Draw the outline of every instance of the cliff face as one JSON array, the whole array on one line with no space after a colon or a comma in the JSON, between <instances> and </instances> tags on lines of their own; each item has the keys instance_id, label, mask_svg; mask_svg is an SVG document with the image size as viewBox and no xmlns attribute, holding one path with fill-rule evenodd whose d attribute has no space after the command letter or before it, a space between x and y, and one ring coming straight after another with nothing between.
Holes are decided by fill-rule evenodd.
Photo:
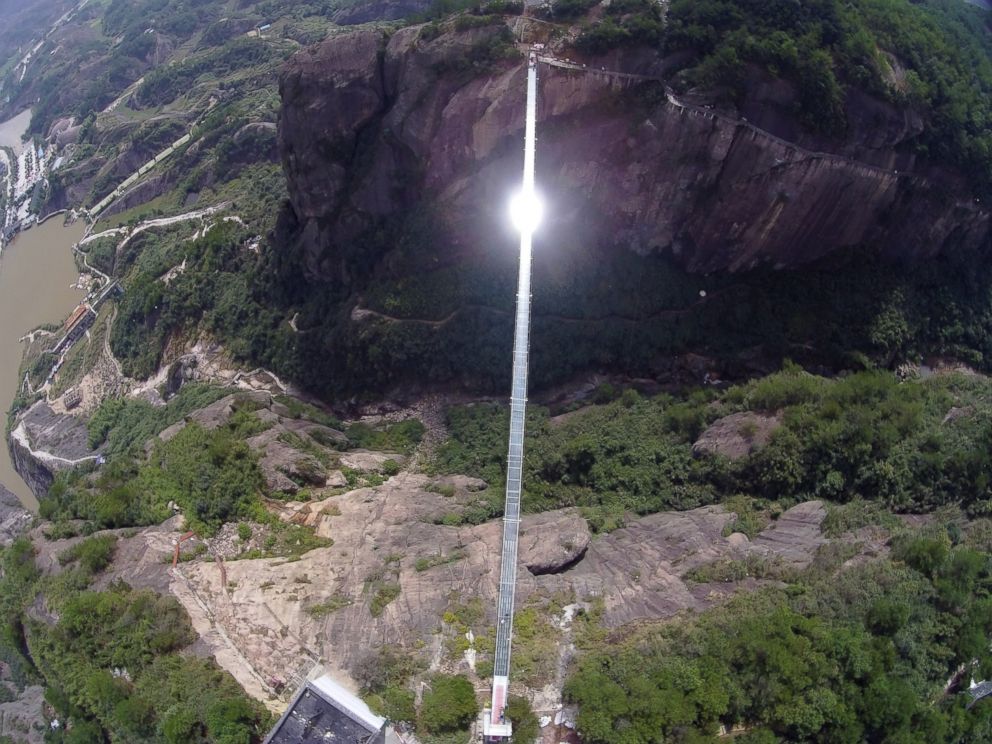
<instances>
[{"instance_id":1,"label":"cliff face","mask_svg":"<svg viewBox=\"0 0 992 744\"><path fill-rule=\"evenodd\" d=\"M918 164L899 147L920 129L913 115L854 92L848 96L850 131L843 141L829 142L803 133L789 113L790 86L767 81L756 84L740 112L722 112L701 99L683 100L650 80L666 63L650 55L630 53L587 62L583 71L539 66L538 181L549 207L541 239L601 250L624 248L641 254L669 252L689 271L743 270L762 263L784 268L800 265L845 247L866 245L892 257L915 259L981 244L989 233L989 215L954 174ZM498 239L513 240L506 226L506 200L519 180L525 84L525 56L492 54L492 44L503 25L437 33L432 26L406 27L389 37L370 29L338 35L293 57L282 72L279 141L296 222L294 234L310 277L351 280L350 248L381 221L425 202L436 208L446 227L448 250L470 255ZM518 38L534 35L527 21L517 19ZM601 68L638 74L625 77L606 75Z\"/></svg>"},{"instance_id":2,"label":"cliff face","mask_svg":"<svg viewBox=\"0 0 992 744\"><path fill-rule=\"evenodd\" d=\"M20 417L9 438L8 443L14 466L31 490L39 500L45 497L54 480L57 473L96 458L97 453L89 447L87 430L84 422L80 418L55 413L44 401L37 403Z\"/></svg>"},{"instance_id":3,"label":"cliff face","mask_svg":"<svg viewBox=\"0 0 992 744\"><path fill-rule=\"evenodd\" d=\"M22 506L16 496L9 491L2 485L0 485L0 546L7 546L19 536L29 529L33 520L32 514Z\"/></svg>"}]
</instances>

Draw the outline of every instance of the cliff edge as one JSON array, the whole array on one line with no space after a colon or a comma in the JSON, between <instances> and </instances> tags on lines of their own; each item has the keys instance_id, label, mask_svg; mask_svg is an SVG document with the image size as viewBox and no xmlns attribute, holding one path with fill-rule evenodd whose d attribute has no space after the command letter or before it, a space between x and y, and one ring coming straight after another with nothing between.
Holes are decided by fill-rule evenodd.
<instances>
[{"instance_id":1,"label":"cliff edge","mask_svg":"<svg viewBox=\"0 0 992 744\"><path fill-rule=\"evenodd\" d=\"M792 268L846 247L869 246L892 258L917 259L981 244L989 233L988 213L955 172L919 161L904 145L920 126L912 113L853 90L847 95L849 130L843 140L826 140L805 133L789 116L790 85L756 77L745 102L735 110L717 107L703 95L676 96L663 82L667 61L654 52L634 49L566 64L567 49L549 49L539 68L538 180L550 208L543 232L549 242L577 242L593 250L627 249L640 253L668 253L691 272L737 271L763 264ZM541 38L537 22L519 18L460 30L458 23L415 25L388 35L370 28L343 33L294 56L282 70L279 142L292 205L293 233L309 276L354 283L357 264L370 265L383 256L356 253L355 245L379 225L406 210L431 205L447 233L437 252L472 253L506 234L505 203L519 177L523 120L526 42Z\"/></svg>"}]
</instances>

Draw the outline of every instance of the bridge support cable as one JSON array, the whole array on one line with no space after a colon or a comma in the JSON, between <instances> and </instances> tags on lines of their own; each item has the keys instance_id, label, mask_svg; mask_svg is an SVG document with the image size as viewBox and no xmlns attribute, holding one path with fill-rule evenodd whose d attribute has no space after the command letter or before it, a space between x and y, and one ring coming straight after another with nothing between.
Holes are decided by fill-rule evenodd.
<instances>
[{"instance_id":1,"label":"bridge support cable","mask_svg":"<svg viewBox=\"0 0 992 744\"><path fill-rule=\"evenodd\" d=\"M519 275L514 337L510 421L499 589L492 698L491 707L484 711L483 733L487 740L508 738L512 731L510 722L505 716L509 680L517 557L526 409L531 302L531 263L532 235L537 220L524 217L519 225L521 232ZM535 156L537 57L531 52L527 73L527 99L525 133L525 153L522 191L519 197L524 210L533 216L538 208L534 184Z\"/></svg>"}]
</instances>

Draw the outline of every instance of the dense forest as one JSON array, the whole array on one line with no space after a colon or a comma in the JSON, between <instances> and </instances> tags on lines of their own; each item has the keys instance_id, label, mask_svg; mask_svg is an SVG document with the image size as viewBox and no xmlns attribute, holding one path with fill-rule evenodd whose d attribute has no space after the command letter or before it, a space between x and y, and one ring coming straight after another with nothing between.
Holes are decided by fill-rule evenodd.
<instances>
[{"instance_id":1,"label":"dense forest","mask_svg":"<svg viewBox=\"0 0 992 744\"><path fill-rule=\"evenodd\" d=\"M600 402L569 414L561 424L549 418L547 409L532 407L528 421L524 507L532 512L571 506L584 507L592 524L614 528L625 513L646 514L666 509L687 509L747 494L785 508L801 500L821 498L838 503L864 499L897 511L926 512L955 503L977 518L992 516L992 476L986 456L992 434L989 405L992 388L984 378L952 375L905 383L889 372L863 372L836 379L819 378L791 365L785 371L718 392L711 388L645 397L630 388L619 394L609 385L598 394ZM505 407L483 404L449 409L450 439L440 452L435 466L441 471L475 474L492 483L502 483L508 418ZM774 418L774 429L767 443L742 458L700 457L691 447L709 423L743 411ZM464 520L481 521L493 515L484 511L462 514ZM742 437L754 438L759 420L754 417Z\"/></svg>"},{"instance_id":2,"label":"dense forest","mask_svg":"<svg viewBox=\"0 0 992 744\"><path fill-rule=\"evenodd\" d=\"M944 685L962 663L966 676L992 673L988 639L992 629L992 604L988 522L970 544L953 544L942 524L924 534L908 534L894 540L892 556L835 572L844 555L823 555L810 571L789 581L784 589L769 589L734 599L725 606L688 621L638 631L611 643L598 636L566 685L565 696L580 705L578 724L585 740L599 744L646 744L659 741L693 743L713 742L720 724L739 733L733 740L748 744L780 742L981 742L992 738L992 706L987 701L970 709L967 695L946 695Z\"/></svg>"},{"instance_id":3,"label":"dense forest","mask_svg":"<svg viewBox=\"0 0 992 744\"><path fill-rule=\"evenodd\" d=\"M53 727L44 735L51 744L91 744L104 741L108 732L114 741L143 741L176 744L200 741L239 744L259 739L270 725L270 715L259 702L250 700L234 679L212 662L183 653L196 638L185 612L176 600L116 583L104 591L91 591L90 584L108 565L115 551L116 536L99 536L86 539L58 558L65 568L58 576L42 576L36 565L33 544L22 537L0 552L0 603L3 607L0 654L16 686L44 683L46 703L54 710L56 719L72 724ZM40 595L58 619L48 624L31 617L26 610ZM9 698L11 689L4 683L1 690Z\"/></svg>"},{"instance_id":4,"label":"dense forest","mask_svg":"<svg viewBox=\"0 0 992 744\"><path fill-rule=\"evenodd\" d=\"M619 45L655 44L668 53L688 52L690 56L675 78L679 86L721 90L733 100L742 100L750 84L748 66L754 65L773 76L787 78L799 88L796 112L809 128L842 138L846 130L845 93L854 87L922 113L926 129L911 145L914 152L936 162L951 162L968 175L983 194L988 191L992 148L989 101L992 90L992 39L983 10L955 0L929 0L913 3L896 0L820 0L798 3L787 0L672 0L663 24L657 6L647 2L611 3L605 20L588 28L577 44L585 51L597 54Z\"/></svg>"}]
</instances>

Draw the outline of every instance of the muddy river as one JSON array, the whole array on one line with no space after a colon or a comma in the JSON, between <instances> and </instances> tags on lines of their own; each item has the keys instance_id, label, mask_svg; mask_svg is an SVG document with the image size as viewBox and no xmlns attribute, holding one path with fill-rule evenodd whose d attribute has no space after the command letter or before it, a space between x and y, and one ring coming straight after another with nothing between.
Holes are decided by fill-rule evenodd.
<instances>
[{"instance_id":1,"label":"muddy river","mask_svg":"<svg viewBox=\"0 0 992 744\"><path fill-rule=\"evenodd\" d=\"M31 120L32 113L30 109L4 122L0 123L0 146L6 146L11 147L14 151L15 155L20 155L23 149L22 134L26 132Z\"/></svg>"},{"instance_id":2,"label":"muddy river","mask_svg":"<svg viewBox=\"0 0 992 744\"><path fill-rule=\"evenodd\" d=\"M55 323L63 321L84 296L81 291L69 287L79 278L71 252L72 245L82 237L86 226L81 220L65 228L62 223L63 216L59 215L18 235L0 254L0 409L6 412L16 394L19 382L18 373L23 347L19 341L29 330L46 323ZM26 485L13 469L5 442L0 448L0 482L16 495L30 508L36 508L36 501Z\"/></svg>"}]
</instances>

